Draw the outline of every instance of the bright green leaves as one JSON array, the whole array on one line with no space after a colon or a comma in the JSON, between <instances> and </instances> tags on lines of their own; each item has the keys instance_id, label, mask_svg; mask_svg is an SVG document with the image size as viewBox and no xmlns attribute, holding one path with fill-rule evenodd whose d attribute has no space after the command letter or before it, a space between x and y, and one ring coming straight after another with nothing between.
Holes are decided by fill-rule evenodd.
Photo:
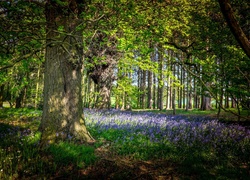
<instances>
[{"instance_id":1,"label":"bright green leaves","mask_svg":"<svg viewBox=\"0 0 250 180\"><path fill-rule=\"evenodd\" d=\"M54 1L59 5L62 6L68 6L69 4L69 2L68 1L56 0L51 0Z\"/></svg>"}]
</instances>

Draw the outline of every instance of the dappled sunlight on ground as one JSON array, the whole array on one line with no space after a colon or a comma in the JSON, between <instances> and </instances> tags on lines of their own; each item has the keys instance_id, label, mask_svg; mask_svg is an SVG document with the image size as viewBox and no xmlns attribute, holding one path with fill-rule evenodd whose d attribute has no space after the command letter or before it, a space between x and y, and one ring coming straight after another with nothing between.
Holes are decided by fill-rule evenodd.
<instances>
[{"instance_id":1,"label":"dappled sunlight on ground","mask_svg":"<svg viewBox=\"0 0 250 180\"><path fill-rule=\"evenodd\" d=\"M70 141L50 145L47 149L39 150L39 143L40 135L37 131L40 121L41 112L28 109L19 110L11 109L0 110L0 159L2 163L0 166L0 179L98 179L150 179L154 180L177 179L213 179L217 178L226 179L245 179L250 176L249 164L250 150L250 129L246 126L237 124L223 123L210 116L184 115L178 115L174 116L165 114L150 112L137 112L113 110L103 110L105 111L84 109L87 127L96 140L96 142L90 144L74 143Z\"/></svg>"}]
</instances>

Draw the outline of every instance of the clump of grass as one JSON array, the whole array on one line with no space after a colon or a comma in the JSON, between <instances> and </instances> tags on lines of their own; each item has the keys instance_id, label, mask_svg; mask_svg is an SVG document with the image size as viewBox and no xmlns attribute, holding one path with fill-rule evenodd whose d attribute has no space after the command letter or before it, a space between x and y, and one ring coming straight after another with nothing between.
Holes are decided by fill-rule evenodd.
<instances>
[{"instance_id":1,"label":"clump of grass","mask_svg":"<svg viewBox=\"0 0 250 180\"><path fill-rule=\"evenodd\" d=\"M82 168L87 166L95 162L96 158L95 154L94 153L94 147L92 147L84 145L79 145L69 142L61 142L58 144L52 144L48 149L48 151L52 156L56 164L60 166L61 164L62 166L75 164L77 167Z\"/></svg>"}]
</instances>

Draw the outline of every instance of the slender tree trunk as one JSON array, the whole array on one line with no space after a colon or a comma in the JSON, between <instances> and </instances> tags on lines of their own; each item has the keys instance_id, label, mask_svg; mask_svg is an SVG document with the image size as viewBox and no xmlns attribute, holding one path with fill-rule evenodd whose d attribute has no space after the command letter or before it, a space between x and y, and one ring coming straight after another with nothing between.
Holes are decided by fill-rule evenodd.
<instances>
[{"instance_id":1,"label":"slender tree trunk","mask_svg":"<svg viewBox=\"0 0 250 180\"><path fill-rule=\"evenodd\" d=\"M185 99L186 96L185 95L186 91L185 90L186 86L185 81L186 75L185 77L186 73L184 69L183 70L183 89L182 87L183 91L183 94L182 92L183 96L181 97L183 97L182 102L183 100L182 107L184 110L186 106L186 97Z\"/></svg>"},{"instance_id":2,"label":"slender tree trunk","mask_svg":"<svg viewBox=\"0 0 250 180\"><path fill-rule=\"evenodd\" d=\"M175 80L173 80L173 90L172 99L172 103L173 115L177 114L176 113L176 108L175 99L176 93ZM175 72L176 74L175 69L176 69L174 63L172 67L173 75L175 78Z\"/></svg>"},{"instance_id":3,"label":"slender tree trunk","mask_svg":"<svg viewBox=\"0 0 250 180\"><path fill-rule=\"evenodd\" d=\"M152 73L149 69L147 72L148 76L148 89L147 87L148 91L147 89L148 96L147 101L147 108L152 109L153 108L152 105L152 100L153 102L152 97Z\"/></svg>"},{"instance_id":4,"label":"slender tree trunk","mask_svg":"<svg viewBox=\"0 0 250 180\"><path fill-rule=\"evenodd\" d=\"M189 96L188 100L189 100L188 104L188 108L191 109L192 109L193 105L192 100L193 100L192 96L193 98L192 93L193 92L192 89L191 82L192 84L191 79L193 77L190 77L189 82L190 86L189 87Z\"/></svg>"},{"instance_id":5,"label":"slender tree trunk","mask_svg":"<svg viewBox=\"0 0 250 180\"><path fill-rule=\"evenodd\" d=\"M158 51L159 57L158 62L159 66L158 71L159 76L158 81L158 109L161 110L163 109L163 92L164 88L163 75L163 56L161 50L162 50L160 46L159 49L160 47L160 51Z\"/></svg>"},{"instance_id":6,"label":"slender tree trunk","mask_svg":"<svg viewBox=\"0 0 250 180\"><path fill-rule=\"evenodd\" d=\"M190 94L189 89L189 75L187 71L187 75L186 80L187 78L186 84L187 82L186 87L186 106L185 110L188 111L189 107L189 92Z\"/></svg>"},{"instance_id":7,"label":"slender tree trunk","mask_svg":"<svg viewBox=\"0 0 250 180\"><path fill-rule=\"evenodd\" d=\"M231 103L231 108L235 108L236 106L235 96L234 98L232 95L231 100L232 98Z\"/></svg>"},{"instance_id":8,"label":"slender tree trunk","mask_svg":"<svg viewBox=\"0 0 250 180\"><path fill-rule=\"evenodd\" d=\"M25 94L25 89L27 88L23 88L16 99L15 100L15 108L19 108L23 107L23 101Z\"/></svg>"},{"instance_id":9,"label":"slender tree trunk","mask_svg":"<svg viewBox=\"0 0 250 180\"><path fill-rule=\"evenodd\" d=\"M138 91L137 102L137 108L141 108L141 94L140 96L141 90L141 70L142 69L138 68L137 73L137 87Z\"/></svg>"},{"instance_id":10,"label":"slender tree trunk","mask_svg":"<svg viewBox=\"0 0 250 180\"><path fill-rule=\"evenodd\" d=\"M178 96L178 108L181 108L182 104L182 89L180 86L177 88ZM182 82L182 69L180 65L178 67L177 73L178 71L178 78L181 84Z\"/></svg>"},{"instance_id":11,"label":"slender tree trunk","mask_svg":"<svg viewBox=\"0 0 250 180\"><path fill-rule=\"evenodd\" d=\"M89 93L90 95L89 91L89 87L88 76L86 74L82 77L84 78L84 90L83 97L84 95L83 100L83 106L84 108L88 108L88 103Z\"/></svg>"},{"instance_id":12,"label":"slender tree trunk","mask_svg":"<svg viewBox=\"0 0 250 180\"><path fill-rule=\"evenodd\" d=\"M169 101L171 100L169 100L171 96L170 94L171 90L170 83L170 76L168 76L167 79L167 86L166 99L166 109L170 109L170 104Z\"/></svg>"},{"instance_id":13,"label":"slender tree trunk","mask_svg":"<svg viewBox=\"0 0 250 180\"><path fill-rule=\"evenodd\" d=\"M1 85L0 88L0 108L4 107L3 106L4 96L4 85Z\"/></svg>"},{"instance_id":14,"label":"slender tree trunk","mask_svg":"<svg viewBox=\"0 0 250 180\"><path fill-rule=\"evenodd\" d=\"M95 103L96 99L96 86L93 81L89 76L88 78L88 93L89 91L88 100L88 107L90 108L94 108Z\"/></svg>"},{"instance_id":15,"label":"slender tree trunk","mask_svg":"<svg viewBox=\"0 0 250 180\"><path fill-rule=\"evenodd\" d=\"M83 56L82 37L82 33L77 30L77 26L82 22L77 18L80 13L79 5L76 0L69 0L62 4L56 3L56 1L48 0L46 6L46 18L47 24L46 31L47 48L46 46L45 66L44 89L44 100L42 120L39 128L42 133L41 142L42 147L48 143L56 142L59 140L65 140L69 139L84 142L88 142L93 141L93 139L86 128L83 115L82 90L82 60ZM63 28L63 33L58 32L58 28Z\"/></svg>"},{"instance_id":16,"label":"slender tree trunk","mask_svg":"<svg viewBox=\"0 0 250 180\"><path fill-rule=\"evenodd\" d=\"M38 106L38 97L40 86L40 82L39 84L40 80L40 67L39 65L37 72L37 76L36 89L35 94L34 107L37 108Z\"/></svg>"},{"instance_id":17,"label":"slender tree trunk","mask_svg":"<svg viewBox=\"0 0 250 180\"><path fill-rule=\"evenodd\" d=\"M142 75L141 79L142 77L141 82L141 108L144 109L145 109L145 106L146 102L145 104L146 100L146 91L145 93L146 87L146 71L144 70L142 70Z\"/></svg>"},{"instance_id":18,"label":"slender tree trunk","mask_svg":"<svg viewBox=\"0 0 250 180\"><path fill-rule=\"evenodd\" d=\"M219 119L221 111L221 109L223 102L223 98L224 94L223 91L224 93L222 86L221 88L220 92L221 90L219 100L218 104L219 104L217 115L218 120Z\"/></svg>"},{"instance_id":19,"label":"slender tree trunk","mask_svg":"<svg viewBox=\"0 0 250 180\"><path fill-rule=\"evenodd\" d=\"M181 67L180 76L180 82L182 86L179 88L180 93L179 102L179 107L177 108L182 108L183 102L183 83L184 85L183 80L183 70L184 72L183 67Z\"/></svg>"},{"instance_id":20,"label":"slender tree trunk","mask_svg":"<svg viewBox=\"0 0 250 180\"><path fill-rule=\"evenodd\" d=\"M157 95L156 90L157 92L156 83L156 76L157 75L153 74L153 109L156 109L157 99L156 93Z\"/></svg>"},{"instance_id":21,"label":"slender tree trunk","mask_svg":"<svg viewBox=\"0 0 250 180\"><path fill-rule=\"evenodd\" d=\"M169 104L169 109L172 109L172 94L173 88L171 84L172 84L172 79L169 77L168 81L169 79L169 89L168 87L169 91L169 96L168 94L169 100L168 99Z\"/></svg>"},{"instance_id":22,"label":"slender tree trunk","mask_svg":"<svg viewBox=\"0 0 250 180\"><path fill-rule=\"evenodd\" d=\"M198 107L198 99L197 91L197 87L196 83L197 85L196 78L194 78L194 91L193 89L194 95L194 108L197 109Z\"/></svg>"},{"instance_id":23,"label":"slender tree trunk","mask_svg":"<svg viewBox=\"0 0 250 180\"><path fill-rule=\"evenodd\" d=\"M226 108L229 108L229 93L226 91L224 95L225 95L225 100L224 105L225 103L224 107ZM228 89L229 88L227 83L226 85L226 89Z\"/></svg>"}]
</instances>

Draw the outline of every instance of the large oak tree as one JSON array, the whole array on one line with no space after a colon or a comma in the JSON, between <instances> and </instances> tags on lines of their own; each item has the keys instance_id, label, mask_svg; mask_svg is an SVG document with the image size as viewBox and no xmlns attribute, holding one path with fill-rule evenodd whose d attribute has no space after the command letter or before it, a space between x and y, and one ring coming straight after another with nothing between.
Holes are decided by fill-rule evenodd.
<instances>
[{"instance_id":1,"label":"large oak tree","mask_svg":"<svg viewBox=\"0 0 250 180\"><path fill-rule=\"evenodd\" d=\"M84 6L83 1L71 0L59 1L47 0L45 11L46 15L46 47L45 66L44 89L44 95L43 114L40 129L42 133L42 145L55 142L59 140L74 139L72 140L84 142L93 141L93 139L87 130L85 124L83 114L82 98L81 96L83 52L83 39L80 26L82 22L79 17Z\"/></svg>"}]
</instances>

